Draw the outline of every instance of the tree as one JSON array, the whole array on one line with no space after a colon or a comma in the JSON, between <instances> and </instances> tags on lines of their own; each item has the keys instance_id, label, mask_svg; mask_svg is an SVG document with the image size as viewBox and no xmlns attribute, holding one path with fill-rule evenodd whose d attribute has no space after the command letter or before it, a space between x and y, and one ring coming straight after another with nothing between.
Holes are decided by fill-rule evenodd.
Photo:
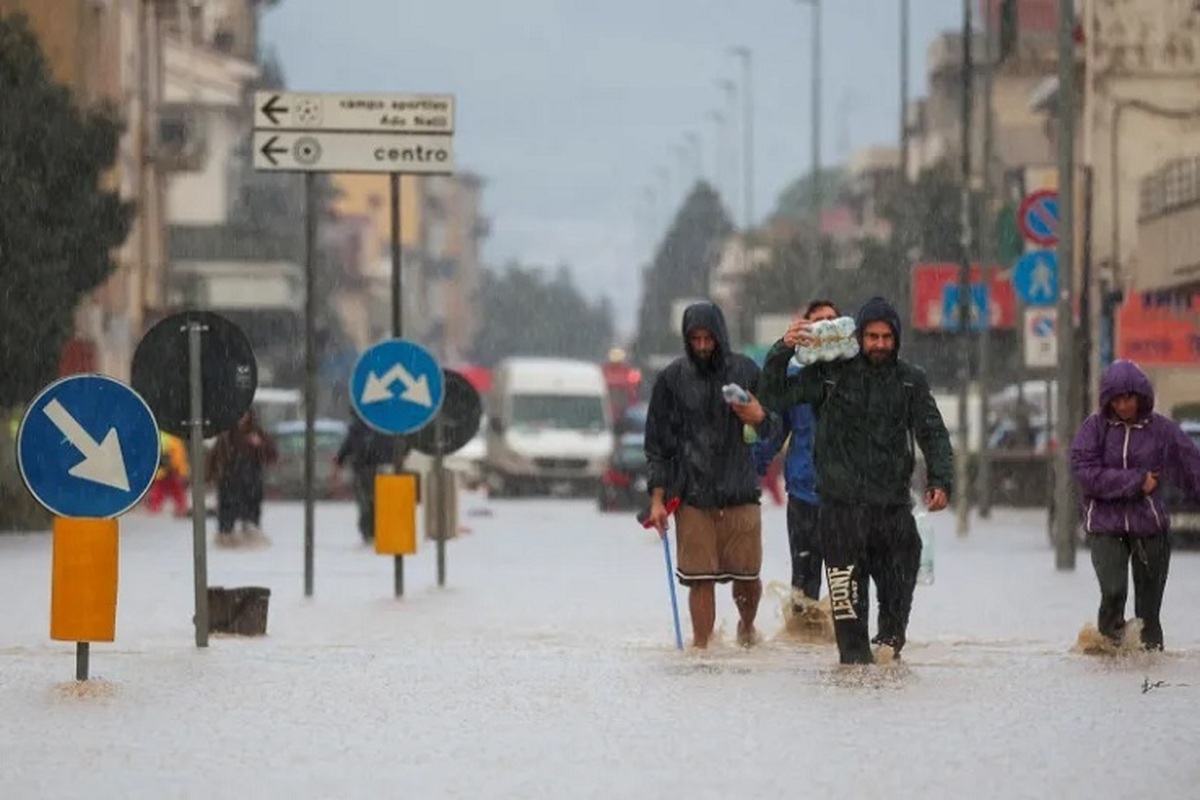
<instances>
[{"instance_id":1,"label":"tree","mask_svg":"<svg viewBox=\"0 0 1200 800\"><path fill-rule=\"evenodd\" d=\"M812 213L812 173L808 172L796 179L786 186L780 194L773 216L786 219L809 219ZM844 169L838 165L820 169L820 189L822 210L831 206L845 191L847 178Z\"/></svg>"},{"instance_id":2,"label":"tree","mask_svg":"<svg viewBox=\"0 0 1200 800\"><path fill-rule=\"evenodd\" d=\"M553 278L548 281L540 269L510 263L501 273L489 270L483 273L479 297L482 319L471 358L478 363L491 367L507 356L528 355L566 357L600 361L613 341L614 329L611 304L603 300L593 306L581 295L565 265L558 266Z\"/></svg>"},{"instance_id":3,"label":"tree","mask_svg":"<svg viewBox=\"0 0 1200 800\"><path fill-rule=\"evenodd\" d=\"M732 225L719 197L709 184L700 181L689 194L658 249L653 262L643 273L643 288L635 350L639 357L678 350L681 345L680 332L669 329L673 302L677 299L708 296L711 274L719 261L723 246L733 229Z\"/></svg>"},{"instance_id":4,"label":"tree","mask_svg":"<svg viewBox=\"0 0 1200 800\"><path fill-rule=\"evenodd\" d=\"M6 321L0 336L0 409L24 403L56 373L59 354L73 331L73 316L80 299L103 283L116 269L110 252L124 241L130 228L132 209L116 192L101 189L101 175L115 164L122 126L112 108L82 109L67 88L54 83L40 46L23 15L0 17L0 142L0 276L5 288L0 294L0 317Z\"/></svg>"},{"instance_id":5,"label":"tree","mask_svg":"<svg viewBox=\"0 0 1200 800\"><path fill-rule=\"evenodd\" d=\"M132 213L130 205L121 201L117 193L101 189L100 176L116 162L121 124L110 108L85 109L76 104L67 88L55 83L36 38L23 15L0 16L0 283L0 318L5 321L0 333L0 498L0 528L33 529L43 527L47 520L17 480L11 438L18 409L56 375L61 351L73 332L75 311L82 297L103 283L116 267L110 254L128 235Z\"/></svg>"}]
</instances>

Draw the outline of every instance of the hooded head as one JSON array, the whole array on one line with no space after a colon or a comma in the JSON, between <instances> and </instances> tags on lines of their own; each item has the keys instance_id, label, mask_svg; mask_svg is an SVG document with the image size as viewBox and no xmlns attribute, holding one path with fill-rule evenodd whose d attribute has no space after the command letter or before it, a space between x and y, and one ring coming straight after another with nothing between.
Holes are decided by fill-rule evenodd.
<instances>
[{"instance_id":1,"label":"hooded head","mask_svg":"<svg viewBox=\"0 0 1200 800\"><path fill-rule=\"evenodd\" d=\"M724 362L725 357L729 352L729 338L723 313L717 305L706 300L689 305L685 310L682 319L682 331L686 351L690 360L701 368L716 369Z\"/></svg>"},{"instance_id":2,"label":"hooded head","mask_svg":"<svg viewBox=\"0 0 1200 800\"><path fill-rule=\"evenodd\" d=\"M1105 416L1113 416L1129 422L1147 417L1154 409L1154 390L1148 377L1135 362L1127 360L1116 360L1106 368L1101 378L1099 395L1100 413Z\"/></svg>"},{"instance_id":3,"label":"hooded head","mask_svg":"<svg viewBox=\"0 0 1200 800\"><path fill-rule=\"evenodd\" d=\"M877 296L870 299L861 307L856 317L856 337L864 355L871 363L876 365L895 360L898 356L901 343L902 328L900 318L896 310L886 299ZM868 333L867 329L873 323L885 323L891 330L891 341L882 340Z\"/></svg>"}]
</instances>

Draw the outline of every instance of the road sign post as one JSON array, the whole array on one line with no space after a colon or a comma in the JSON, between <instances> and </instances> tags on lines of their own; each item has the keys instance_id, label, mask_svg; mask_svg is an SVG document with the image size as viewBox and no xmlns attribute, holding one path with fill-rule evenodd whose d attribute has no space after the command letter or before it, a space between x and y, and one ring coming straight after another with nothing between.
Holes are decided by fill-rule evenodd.
<instances>
[{"instance_id":1,"label":"road sign post","mask_svg":"<svg viewBox=\"0 0 1200 800\"><path fill-rule=\"evenodd\" d=\"M204 440L234 427L250 407L257 387L257 364L248 339L238 326L213 312L189 311L169 316L150 329L136 347L130 378L155 412L162 430L188 440L192 479L192 503L195 646L207 648L209 630L207 586L206 514L204 499Z\"/></svg>"},{"instance_id":2,"label":"road sign post","mask_svg":"<svg viewBox=\"0 0 1200 800\"><path fill-rule=\"evenodd\" d=\"M28 490L41 505L55 515L51 589L50 629L51 639L76 642L76 680L87 680L91 641L114 641L115 635L119 517L138 503L150 487L158 470L160 451L158 427L151 408L133 389L111 378L98 375L76 375L50 383L31 402L21 422L17 438L17 467Z\"/></svg>"},{"instance_id":3,"label":"road sign post","mask_svg":"<svg viewBox=\"0 0 1200 800\"><path fill-rule=\"evenodd\" d=\"M1054 306L1046 308L1026 308L1025 313L1023 331L1023 341L1026 367L1034 369L1054 368L1058 358L1057 312Z\"/></svg>"},{"instance_id":4,"label":"road sign post","mask_svg":"<svg viewBox=\"0 0 1200 800\"><path fill-rule=\"evenodd\" d=\"M1055 252L1051 250L1038 250L1027 253L1018 260L1014 267L1012 278L1014 290L1026 305L1037 307L1053 306L1058 300L1058 262Z\"/></svg>"},{"instance_id":5,"label":"road sign post","mask_svg":"<svg viewBox=\"0 0 1200 800\"><path fill-rule=\"evenodd\" d=\"M422 429L434 418L443 404L445 381L442 369L432 354L419 345L403 339L390 339L367 349L357 362L350 381L351 401L356 412L366 425L380 432L400 437ZM403 556L395 555L395 597L403 596ZM402 463L401 448L397 447L396 462Z\"/></svg>"},{"instance_id":6,"label":"road sign post","mask_svg":"<svg viewBox=\"0 0 1200 800\"><path fill-rule=\"evenodd\" d=\"M1043 189L1029 193L1023 200L1018 210L1017 221L1021 232L1027 240L1043 247L1052 247L1057 244L1059 237L1059 219L1060 215L1058 194L1055 190Z\"/></svg>"},{"instance_id":7,"label":"road sign post","mask_svg":"<svg viewBox=\"0 0 1200 800\"><path fill-rule=\"evenodd\" d=\"M452 95L436 94L311 93L268 91L256 92L252 154L255 170L302 172L308 174L306 286L310 301L306 302L306 329L313 332L315 324L314 280L315 216L312 172L380 173L390 175L393 336L398 341L403 335L401 299L402 267L399 177L404 174L431 175L454 173L453 135L455 126L455 101ZM314 523L312 482L315 466L312 462L315 410L315 382L311 377L316 342L311 334L305 338L309 378L306 382L305 459L305 595L312 596ZM395 596L403 595L403 560L397 555L395 565ZM403 470L404 454L398 433L394 469L398 474Z\"/></svg>"},{"instance_id":8,"label":"road sign post","mask_svg":"<svg viewBox=\"0 0 1200 800\"><path fill-rule=\"evenodd\" d=\"M445 543L450 538L451 504L457 499L453 473L444 467L444 457L461 449L477 434L482 414L482 402L477 390L462 374L451 370L443 370L445 397L433 423L419 430L413 438L413 445L418 451L433 456L436 494L431 500L434 504L434 529L431 533L437 548L437 563L438 585L444 586L446 574Z\"/></svg>"}]
</instances>

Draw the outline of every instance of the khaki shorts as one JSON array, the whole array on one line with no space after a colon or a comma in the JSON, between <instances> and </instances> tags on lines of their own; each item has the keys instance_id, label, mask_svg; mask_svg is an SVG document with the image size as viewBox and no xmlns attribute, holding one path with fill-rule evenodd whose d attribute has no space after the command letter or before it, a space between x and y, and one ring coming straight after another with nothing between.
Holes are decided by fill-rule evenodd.
<instances>
[{"instance_id":1,"label":"khaki shorts","mask_svg":"<svg viewBox=\"0 0 1200 800\"><path fill-rule=\"evenodd\" d=\"M676 577L685 586L697 581L727 582L734 580L755 580L759 578L762 560L761 521L760 505L750 504L718 509L699 509L683 504L675 511L677 556Z\"/></svg>"}]
</instances>

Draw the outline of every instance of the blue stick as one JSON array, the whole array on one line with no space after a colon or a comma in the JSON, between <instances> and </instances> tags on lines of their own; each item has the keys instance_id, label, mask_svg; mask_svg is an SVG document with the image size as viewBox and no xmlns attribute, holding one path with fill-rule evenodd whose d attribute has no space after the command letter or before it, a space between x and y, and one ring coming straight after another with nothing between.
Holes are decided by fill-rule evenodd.
<instances>
[{"instance_id":1,"label":"blue stick","mask_svg":"<svg viewBox=\"0 0 1200 800\"><path fill-rule=\"evenodd\" d=\"M670 550L670 545L665 531L660 533L663 545L664 556L672 608L675 638L677 649L682 650L683 646L675 584L675 579Z\"/></svg>"}]
</instances>

